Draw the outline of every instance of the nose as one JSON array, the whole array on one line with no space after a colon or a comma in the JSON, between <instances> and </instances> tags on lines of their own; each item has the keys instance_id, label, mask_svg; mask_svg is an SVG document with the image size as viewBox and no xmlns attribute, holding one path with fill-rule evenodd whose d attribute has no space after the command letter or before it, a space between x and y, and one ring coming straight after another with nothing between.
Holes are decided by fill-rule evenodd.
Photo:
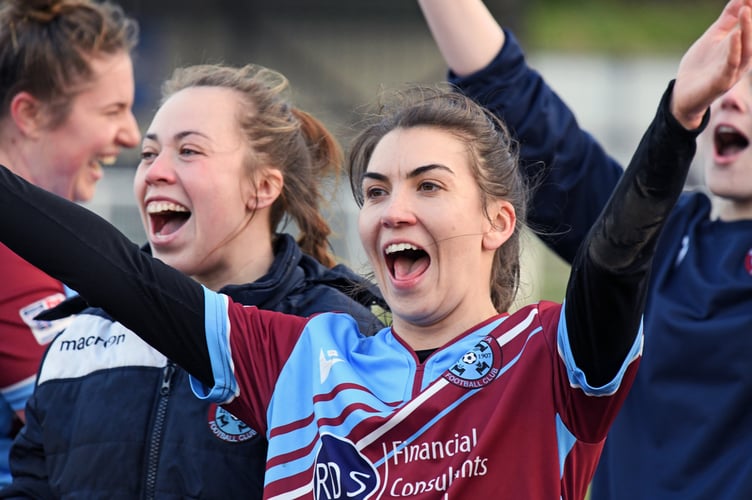
<instances>
[{"instance_id":1,"label":"nose","mask_svg":"<svg viewBox=\"0 0 752 500\"><path fill-rule=\"evenodd\" d=\"M118 131L117 137L117 141L120 146L127 148L132 148L137 146L141 140L141 136L139 128L134 115L130 110L124 118L123 124Z\"/></svg>"},{"instance_id":2,"label":"nose","mask_svg":"<svg viewBox=\"0 0 752 500\"><path fill-rule=\"evenodd\" d=\"M160 152L147 164L142 163L139 168L145 168L144 182L149 185L162 184L170 184L175 182L176 178L174 169L168 155L163 152Z\"/></svg>"},{"instance_id":3,"label":"nose","mask_svg":"<svg viewBox=\"0 0 752 500\"><path fill-rule=\"evenodd\" d=\"M391 228L401 226L414 224L417 220L411 203L409 197L400 191L394 190L389 196L388 200L385 200L380 220L383 226Z\"/></svg>"},{"instance_id":4,"label":"nose","mask_svg":"<svg viewBox=\"0 0 752 500\"><path fill-rule=\"evenodd\" d=\"M726 92L719 100L720 109L728 111L746 112L750 109L748 104L752 98L749 91L749 82L745 79L743 79Z\"/></svg>"}]
</instances>

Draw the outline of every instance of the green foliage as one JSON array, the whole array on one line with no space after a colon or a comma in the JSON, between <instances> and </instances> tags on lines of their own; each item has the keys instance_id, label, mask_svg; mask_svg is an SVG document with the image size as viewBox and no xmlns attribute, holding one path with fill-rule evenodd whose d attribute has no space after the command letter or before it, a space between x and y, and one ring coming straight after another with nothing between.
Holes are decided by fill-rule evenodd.
<instances>
[{"instance_id":1,"label":"green foliage","mask_svg":"<svg viewBox=\"0 0 752 500\"><path fill-rule=\"evenodd\" d=\"M530 5L523 22L522 31L528 50L552 50L570 52L590 52L620 55L630 55L666 53L681 53L719 16L723 2L706 0L698 1L664 0L660 1L598 0L569 1L563 0L537 0Z\"/></svg>"}]
</instances>

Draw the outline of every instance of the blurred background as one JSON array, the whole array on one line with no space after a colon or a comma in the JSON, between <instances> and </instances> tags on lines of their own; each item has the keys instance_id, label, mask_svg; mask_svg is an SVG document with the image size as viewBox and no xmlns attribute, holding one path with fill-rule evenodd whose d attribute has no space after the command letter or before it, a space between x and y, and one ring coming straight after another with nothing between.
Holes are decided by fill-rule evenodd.
<instances>
[{"instance_id":1,"label":"blurred background","mask_svg":"<svg viewBox=\"0 0 752 500\"><path fill-rule=\"evenodd\" d=\"M408 82L443 82L447 71L414 0L213 0L123 0L119 2L141 25L141 40L135 55L136 91L136 113L142 132L146 130L159 100L161 82L167 78L175 67L199 63L258 64L275 69L289 77L297 105L322 119L346 148L360 115L374 99L380 89ZM626 164L648 124L669 79L673 77L681 54L718 14L725 2L718 0L486 0L486 4L503 25L512 29L521 41L530 62L573 109L581 125L593 134L615 158ZM139 153L138 148L120 155L117 165L108 168L94 201L86 205L103 215L139 244L146 241L133 200L132 180ZM523 284L518 300L524 302L540 299L562 300L568 267L529 235L523 255ZM357 212L346 181L332 191L328 215L336 234L332 242L339 259L361 272L368 271L355 228Z\"/></svg>"}]
</instances>

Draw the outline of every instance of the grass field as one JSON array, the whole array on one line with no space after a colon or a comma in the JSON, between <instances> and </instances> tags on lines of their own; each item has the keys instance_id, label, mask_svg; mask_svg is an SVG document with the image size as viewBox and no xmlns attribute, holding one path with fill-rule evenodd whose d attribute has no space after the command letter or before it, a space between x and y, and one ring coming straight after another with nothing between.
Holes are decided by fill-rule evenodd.
<instances>
[{"instance_id":1,"label":"grass field","mask_svg":"<svg viewBox=\"0 0 752 500\"><path fill-rule=\"evenodd\" d=\"M668 53L683 52L709 25L719 15L724 2L716 0L691 1L663 0L599 0L568 1L564 0L536 0L531 3L522 25L527 47L533 49L607 53L617 55L648 53L654 54L663 52Z\"/></svg>"}]
</instances>

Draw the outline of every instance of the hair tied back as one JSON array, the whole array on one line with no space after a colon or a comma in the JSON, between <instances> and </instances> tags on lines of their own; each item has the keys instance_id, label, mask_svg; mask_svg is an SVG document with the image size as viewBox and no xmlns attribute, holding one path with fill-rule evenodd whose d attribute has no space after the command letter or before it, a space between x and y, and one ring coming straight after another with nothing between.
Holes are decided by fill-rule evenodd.
<instances>
[{"instance_id":1,"label":"hair tied back","mask_svg":"<svg viewBox=\"0 0 752 500\"><path fill-rule=\"evenodd\" d=\"M31 21L42 24L50 23L54 20L64 11L66 6L74 6L81 2L75 0L71 1L63 0L11 0L17 19L25 21Z\"/></svg>"}]
</instances>

